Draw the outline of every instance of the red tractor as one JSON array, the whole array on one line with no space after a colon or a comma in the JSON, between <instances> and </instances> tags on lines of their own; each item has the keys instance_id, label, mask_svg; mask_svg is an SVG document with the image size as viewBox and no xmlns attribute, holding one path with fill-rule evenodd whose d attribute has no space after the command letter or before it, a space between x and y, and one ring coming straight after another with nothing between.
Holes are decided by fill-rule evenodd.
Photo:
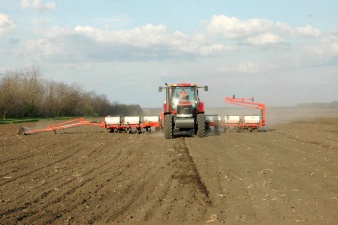
<instances>
[{"instance_id":1,"label":"red tractor","mask_svg":"<svg viewBox=\"0 0 338 225\"><path fill-rule=\"evenodd\" d=\"M164 129L164 134L166 139L171 139L175 137L175 135L193 131L196 136L200 137L204 137L206 130L206 120L204 112L204 103L200 101L198 93L198 88L204 88L205 91L208 91L208 86L200 87L196 84L185 83L175 84L169 84L165 83L165 87L159 86L159 92L162 92L163 89L166 89L166 100L163 106L163 111L161 114L161 118L162 126Z\"/></svg>"}]
</instances>

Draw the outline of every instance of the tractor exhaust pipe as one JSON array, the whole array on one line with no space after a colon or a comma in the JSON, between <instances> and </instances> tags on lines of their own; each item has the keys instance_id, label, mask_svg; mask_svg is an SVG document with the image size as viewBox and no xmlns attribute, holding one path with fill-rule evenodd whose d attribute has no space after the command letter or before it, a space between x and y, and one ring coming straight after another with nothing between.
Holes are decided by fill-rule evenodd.
<instances>
[{"instance_id":1,"label":"tractor exhaust pipe","mask_svg":"<svg viewBox=\"0 0 338 225\"><path fill-rule=\"evenodd\" d=\"M169 96L170 93L169 86L166 82L165 84L165 87L160 86L158 89L159 92L162 92L164 87L165 90L166 88L166 107L165 112L170 112L169 99L170 101Z\"/></svg>"},{"instance_id":2,"label":"tractor exhaust pipe","mask_svg":"<svg viewBox=\"0 0 338 225\"><path fill-rule=\"evenodd\" d=\"M170 112L169 101L169 90L170 92L168 84L166 83L165 82L166 88L166 112Z\"/></svg>"}]
</instances>

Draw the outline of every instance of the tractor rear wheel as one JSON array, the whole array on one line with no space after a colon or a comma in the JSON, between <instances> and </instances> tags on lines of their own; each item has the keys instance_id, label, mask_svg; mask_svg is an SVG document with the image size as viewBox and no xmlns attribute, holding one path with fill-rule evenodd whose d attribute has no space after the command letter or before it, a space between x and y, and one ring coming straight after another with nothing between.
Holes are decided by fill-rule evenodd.
<instances>
[{"instance_id":1,"label":"tractor rear wheel","mask_svg":"<svg viewBox=\"0 0 338 225\"><path fill-rule=\"evenodd\" d=\"M165 139L172 139L173 137L173 126L172 115L170 114L166 114L164 120L164 131Z\"/></svg>"},{"instance_id":2,"label":"tractor rear wheel","mask_svg":"<svg viewBox=\"0 0 338 225\"><path fill-rule=\"evenodd\" d=\"M205 137L205 117L204 113L200 113L202 114L198 114L197 117L197 133L196 131L197 137Z\"/></svg>"}]
</instances>

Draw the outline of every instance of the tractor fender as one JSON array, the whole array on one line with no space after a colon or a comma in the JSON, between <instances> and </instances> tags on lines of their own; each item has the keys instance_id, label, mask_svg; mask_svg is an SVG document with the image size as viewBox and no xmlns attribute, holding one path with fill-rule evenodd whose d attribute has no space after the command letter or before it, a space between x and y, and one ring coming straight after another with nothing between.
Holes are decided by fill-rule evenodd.
<instances>
[{"instance_id":1,"label":"tractor fender","mask_svg":"<svg viewBox=\"0 0 338 225\"><path fill-rule=\"evenodd\" d=\"M204 112L204 102L200 102L198 106L198 112Z\"/></svg>"}]
</instances>

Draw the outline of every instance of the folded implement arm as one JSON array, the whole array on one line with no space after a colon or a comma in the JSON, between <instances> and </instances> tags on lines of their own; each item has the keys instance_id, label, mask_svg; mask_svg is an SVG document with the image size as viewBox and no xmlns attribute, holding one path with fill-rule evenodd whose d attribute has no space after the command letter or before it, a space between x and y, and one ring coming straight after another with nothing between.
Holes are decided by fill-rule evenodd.
<instances>
[{"instance_id":1,"label":"folded implement arm","mask_svg":"<svg viewBox=\"0 0 338 225\"><path fill-rule=\"evenodd\" d=\"M101 127L105 126L101 123L90 122L86 120L83 118L79 118L75 119L59 123L50 125L46 127L41 129L29 130L24 131L23 134L26 135L44 132L51 131L53 131L55 134L57 130L63 130L69 128L81 126L96 126Z\"/></svg>"},{"instance_id":2,"label":"folded implement arm","mask_svg":"<svg viewBox=\"0 0 338 225\"><path fill-rule=\"evenodd\" d=\"M245 119L238 124L239 126L255 128L261 127L266 125L265 124L266 112L265 105L261 103L254 102L254 98L237 98L234 96L232 97L225 97L225 103L231 104L239 106L242 106L247 108L251 108L260 109L260 117L258 121L254 121L254 122L247 120L249 121L245 121Z\"/></svg>"},{"instance_id":3,"label":"folded implement arm","mask_svg":"<svg viewBox=\"0 0 338 225\"><path fill-rule=\"evenodd\" d=\"M94 126L107 129L111 132L122 132L122 131L131 133L132 129L137 131L137 133L141 133L142 128L148 132L151 132L151 129L159 130L160 128L159 116L151 116L137 117L125 116L127 117L115 116L116 117L106 116L105 121L99 122L90 122L83 118L79 118L55 124L52 124L44 128L38 129L33 129L26 127L21 127L18 132L18 134L22 134L27 135L45 132L52 131L56 133L57 130L63 130L69 128L77 127L82 126Z\"/></svg>"}]
</instances>

